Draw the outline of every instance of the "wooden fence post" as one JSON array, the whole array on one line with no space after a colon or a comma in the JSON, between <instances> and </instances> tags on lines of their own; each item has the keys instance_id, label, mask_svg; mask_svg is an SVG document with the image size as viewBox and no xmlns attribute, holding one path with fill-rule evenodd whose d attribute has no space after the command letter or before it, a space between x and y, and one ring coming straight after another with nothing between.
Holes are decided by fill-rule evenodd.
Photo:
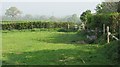
<instances>
[{"instance_id":1,"label":"wooden fence post","mask_svg":"<svg viewBox=\"0 0 120 67\"><path fill-rule=\"evenodd\" d=\"M74 25L74 26L74 27L76 31L78 26L76 25Z\"/></svg>"},{"instance_id":2,"label":"wooden fence post","mask_svg":"<svg viewBox=\"0 0 120 67\"><path fill-rule=\"evenodd\" d=\"M107 43L111 42L110 41L109 34L110 36L109 27L110 26L107 26Z\"/></svg>"},{"instance_id":3,"label":"wooden fence post","mask_svg":"<svg viewBox=\"0 0 120 67\"><path fill-rule=\"evenodd\" d=\"M68 24L68 30L70 27L69 22Z\"/></svg>"}]
</instances>

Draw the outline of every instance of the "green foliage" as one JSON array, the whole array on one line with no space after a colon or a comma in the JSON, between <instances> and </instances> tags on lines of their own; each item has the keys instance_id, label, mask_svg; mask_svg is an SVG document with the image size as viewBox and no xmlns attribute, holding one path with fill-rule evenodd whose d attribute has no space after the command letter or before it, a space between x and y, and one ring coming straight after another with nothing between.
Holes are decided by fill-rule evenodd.
<instances>
[{"instance_id":1,"label":"green foliage","mask_svg":"<svg viewBox=\"0 0 120 67\"><path fill-rule=\"evenodd\" d=\"M96 9L95 9L97 13L101 13L102 11L103 4L102 6L102 4L98 4L96 7Z\"/></svg>"},{"instance_id":2,"label":"green foliage","mask_svg":"<svg viewBox=\"0 0 120 67\"><path fill-rule=\"evenodd\" d=\"M111 33L112 32L118 32L118 26L120 25L119 21L120 17L120 14L118 13L112 13L110 14L102 14L90 15L92 16L88 17L87 28L89 28L93 29L97 28L101 30L102 30L103 26L104 23L106 26L110 26Z\"/></svg>"},{"instance_id":3,"label":"green foliage","mask_svg":"<svg viewBox=\"0 0 120 67\"><path fill-rule=\"evenodd\" d=\"M69 24L71 29L74 29L74 25L77 23L68 22L70 23L66 22L58 22L60 23L56 22L43 22L39 21L33 22L25 22L25 20L23 24L23 22L15 23L10 22L12 23L5 23L5 25L3 21L2 28L4 30L11 30L15 29L19 30L26 29L41 28L49 28L47 29L52 28L62 28L67 29L68 28L68 24ZM6 22L6 21L5 20L5 22Z\"/></svg>"},{"instance_id":4,"label":"green foliage","mask_svg":"<svg viewBox=\"0 0 120 67\"><path fill-rule=\"evenodd\" d=\"M119 5L118 7L119 2L102 2L102 3L97 5L96 7L96 11L99 15L99 13L104 13L105 14L106 13L110 13L117 12Z\"/></svg>"},{"instance_id":5,"label":"green foliage","mask_svg":"<svg viewBox=\"0 0 120 67\"><path fill-rule=\"evenodd\" d=\"M119 23L120 19L120 13L118 14L117 12L116 14L115 13L111 14L111 15L109 19L109 22L111 22L109 26L111 27L111 32L115 33L116 31L117 33L120 25L120 21Z\"/></svg>"},{"instance_id":6,"label":"green foliage","mask_svg":"<svg viewBox=\"0 0 120 67\"><path fill-rule=\"evenodd\" d=\"M59 29L58 32L67 32L67 30L65 29Z\"/></svg>"},{"instance_id":7,"label":"green foliage","mask_svg":"<svg viewBox=\"0 0 120 67\"><path fill-rule=\"evenodd\" d=\"M107 57L107 58L112 60L114 63L119 64L120 64L120 59L119 61L120 57L120 52L119 54L120 50L119 48L120 48L119 42L120 44L120 41L114 41L112 42L108 43L110 44L105 44L104 48L101 50L105 50L103 52Z\"/></svg>"},{"instance_id":8,"label":"green foliage","mask_svg":"<svg viewBox=\"0 0 120 67\"><path fill-rule=\"evenodd\" d=\"M96 41L95 39L95 43L100 43L98 44L102 45L106 44L107 40L106 41L107 37L106 36L108 35L100 35Z\"/></svg>"},{"instance_id":9,"label":"green foliage","mask_svg":"<svg viewBox=\"0 0 120 67\"><path fill-rule=\"evenodd\" d=\"M86 22L87 20L87 18L90 14L91 16L91 11L89 10L87 10L81 14L80 18L82 22Z\"/></svg>"},{"instance_id":10,"label":"green foliage","mask_svg":"<svg viewBox=\"0 0 120 67\"><path fill-rule=\"evenodd\" d=\"M86 37L87 33L88 34L86 30L80 30L82 31L77 31L78 36L79 35L83 35L82 36Z\"/></svg>"},{"instance_id":11,"label":"green foliage","mask_svg":"<svg viewBox=\"0 0 120 67\"><path fill-rule=\"evenodd\" d=\"M98 39L94 42L102 44L106 43L106 38L107 40L106 35L107 37L106 33L103 37L102 33L103 34L102 30L103 32L103 24L105 24L105 29L107 25L108 26L110 27L110 32L116 36L117 37L119 37L120 21L120 13L113 13L107 14L99 13L101 14L92 15L88 17L87 25L86 23L87 28L91 30L91 29L94 30L95 30L97 27L98 31L101 31L96 33L98 34L97 35ZM110 39L110 41L113 41L114 40L111 36Z\"/></svg>"},{"instance_id":12,"label":"green foliage","mask_svg":"<svg viewBox=\"0 0 120 67\"><path fill-rule=\"evenodd\" d=\"M62 28L57 30L59 31L57 32L76 32L78 30L73 28L70 29L66 29Z\"/></svg>"}]
</instances>

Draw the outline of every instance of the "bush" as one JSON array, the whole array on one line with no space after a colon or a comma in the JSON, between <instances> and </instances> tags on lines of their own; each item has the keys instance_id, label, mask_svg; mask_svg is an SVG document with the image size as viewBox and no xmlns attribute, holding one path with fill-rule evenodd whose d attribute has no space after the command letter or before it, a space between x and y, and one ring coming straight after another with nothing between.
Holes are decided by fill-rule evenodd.
<instances>
[{"instance_id":1,"label":"bush","mask_svg":"<svg viewBox=\"0 0 120 67\"><path fill-rule=\"evenodd\" d=\"M62 28L57 31L59 32L67 32L67 30Z\"/></svg>"},{"instance_id":2,"label":"bush","mask_svg":"<svg viewBox=\"0 0 120 67\"><path fill-rule=\"evenodd\" d=\"M77 32L78 35L82 35L86 36L87 34L87 30L81 30Z\"/></svg>"},{"instance_id":3,"label":"bush","mask_svg":"<svg viewBox=\"0 0 120 67\"><path fill-rule=\"evenodd\" d=\"M93 30L97 28L99 30L97 31L102 31L100 32L96 32L98 33L97 36L98 40L94 42L104 44L105 42L105 37L101 37L103 33L102 30L103 32L103 24L105 24L105 25L110 27L110 32L116 36L117 37L119 37L120 33L119 34L120 26L120 13L112 13L104 14L103 13L99 14L91 15L91 16L86 19L88 19L87 22L86 27L87 25L87 29L93 29ZM112 41L113 41L112 37L111 40ZM91 33L86 34L88 35Z\"/></svg>"},{"instance_id":4,"label":"bush","mask_svg":"<svg viewBox=\"0 0 120 67\"><path fill-rule=\"evenodd\" d=\"M120 64L120 59L119 61L120 57L120 48L119 50L120 46L120 44L119 46L120 41L114 41L108 44L105 44L105 47L101 50L105 50L103 51L105 55L106 55L108 59L111 59L114 63L119 64Z\"/></svg>"},{"instance_id":5,"label":"bush","mask_svg":"<svg viewBox=\"0 0 120 67\"><path fill-rule=\"evenodd\" d=\"M118 28L120 25L120 21L119 23L120 19L120 13L112 13L110 14L99 14L93 15L89 17L88 16L87 28L92 29L98 28L100 30L104 29L103 28L103 24L105 24L105 25L110 27L110 32L114 33L117 32L118 34L118 29L120 28Z\"/></svg>"}]
</instances>

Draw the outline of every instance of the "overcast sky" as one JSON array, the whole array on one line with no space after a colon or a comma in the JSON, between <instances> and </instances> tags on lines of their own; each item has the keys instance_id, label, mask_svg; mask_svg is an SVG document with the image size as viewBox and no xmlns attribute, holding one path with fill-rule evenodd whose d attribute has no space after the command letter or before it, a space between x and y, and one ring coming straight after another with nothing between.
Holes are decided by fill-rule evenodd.
<instances>
[{"instance_id":1,"label":"overcast sky","mask_svg":"<svg viewBox=\"0 0 120 67\"><path fill-rule=\"evenodd\" d=\"M63 1L59 2L53 1L51 0L51 2L42 2L40 1L44 1L44 0L39 0L39 2L38 2L34 0L30 0L29 2L27 1L22 1L22 0L19 2L20 1L13 0L13 2L8 2L5 0L4 1L6 2L2 2L2 12L3 16L6 10L7 9L14 6L17 7L21 12L22 10L22 15L28 14L35 15L41 15L54 16L58 17L65 16L69 15L76 14L79 16L82 12L88 9L89 9L93 12L95 12L95 8L97 4L101 3L101 1L97 0L96 0L89 2L89 0L88 1L88 2L86 1L76 2L77 0L74 2L74 0L70 0L69 2L65 1L67 2L61 2ZM46 1L47 1L49 0L45 0ZM61 0L57 0L59 1Z\"/></svg>"}]
</instances>

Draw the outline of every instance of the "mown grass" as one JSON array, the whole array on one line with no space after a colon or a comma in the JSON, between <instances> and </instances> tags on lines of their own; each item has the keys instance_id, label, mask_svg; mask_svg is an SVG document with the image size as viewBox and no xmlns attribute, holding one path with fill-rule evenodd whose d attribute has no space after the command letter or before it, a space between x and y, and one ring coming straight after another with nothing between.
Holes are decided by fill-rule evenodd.
<instances>
[{"instance_id":1,"label":"mown grass","mask_svg":"<svg viewBox=\"0 0 120 67\"><path fill-rule=\"evenodd\" d=\"M94 44L84 44L74 43L71 41L78 41L83 39L85 37L83 36L77 35L76 32L66 32L48 31L11 31L13 32L7 31L3 31L3 35L2 40L3 43L2 48L3 56L2 54L2 59L3 65L13 64L18 65L18 64L21 65L83 65L98 64L112 64L112 62L103 55L98 49L102 48L103 47L102 45Z\"/></svg>"}]
</instances>

